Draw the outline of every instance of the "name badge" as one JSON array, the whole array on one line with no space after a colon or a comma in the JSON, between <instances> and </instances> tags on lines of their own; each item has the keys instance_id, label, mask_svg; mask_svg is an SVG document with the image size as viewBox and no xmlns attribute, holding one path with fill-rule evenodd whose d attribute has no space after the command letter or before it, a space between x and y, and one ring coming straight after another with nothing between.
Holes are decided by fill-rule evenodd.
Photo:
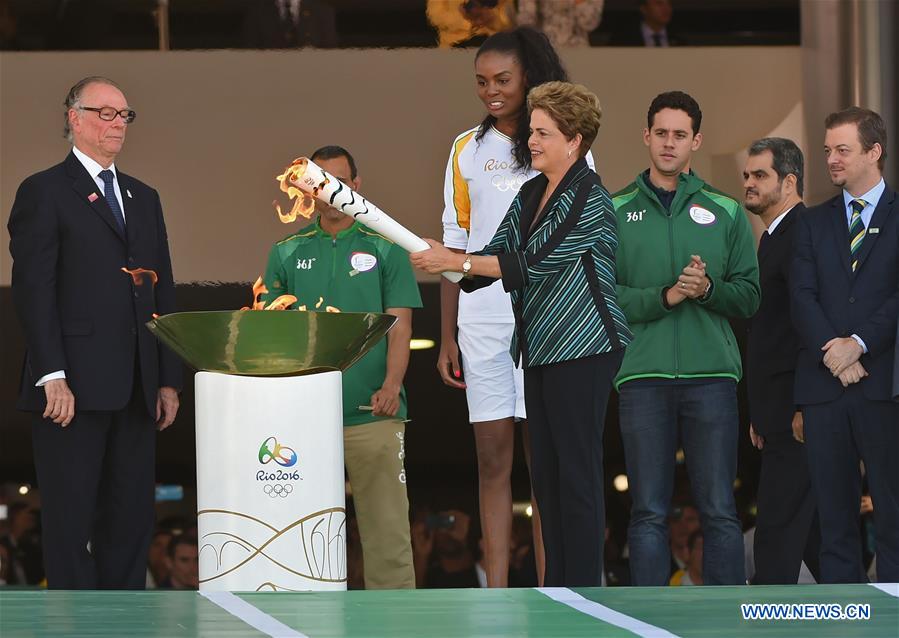
<instances>
[{"instance_id":1,"label":"name badge","mask_svg":"<svg viewBox=\"0 0 899 638\"><path fill-rule=\"evenodd\" d=\"M714 224L716 220L714 213L704 208L694 204L689 210L689 215L695 223L702 225L707 225Z\"/></svg>"},{"instance_id":2,"label":"name badge","mask_svg":"<svg viewBox=\"0 0 899 638\"><path fill-rule=\"evenodd\" d=\"M377 264L377 260L375 256L369 253L358 251L350 255L350 262L356 274L372 270Z\"/></svg>"}]
</instances>

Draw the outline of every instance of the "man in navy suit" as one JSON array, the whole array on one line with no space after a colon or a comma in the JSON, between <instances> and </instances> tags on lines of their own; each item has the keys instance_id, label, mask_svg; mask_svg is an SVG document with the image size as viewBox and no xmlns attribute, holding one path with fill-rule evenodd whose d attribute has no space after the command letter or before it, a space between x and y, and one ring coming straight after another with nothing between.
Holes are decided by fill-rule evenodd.
<instances>
[{"instance_id":1,"label":"man in navy suit","mask_svg":"<svg viewBox=\"0 0 899 638\"><path fill-rule=\"evenodd\" d=\"M796 370L795 400L802 408L809 465L821 523L821 583L864 582L858 519L862 492L859 462L864 461L875 517L878 581L899 583L899 464L895 455L899 447L899 405L891 401L897 317L899 313L899 198L881 177L887 150L887 132L882 118L871 110L854 107L829 115L825 123L825 150L831 182L843 190L838 196L800 215L790 284L793 322L802 342Z\"/></svg>"},{"instance_id":2,"label":"man in navy suit","mask_svg":"<svg viewBox=\"0 0 899 638\"><path fill-rule=\"evenodd\" d=\"M803 215L804 162L802 153L793 141L782 138L764 138L751 144L743 174L745 193L744 208L761 219L767 229L761 236L758 252L761 305L751 320L746 361L746 375L751 419L750 434L753 445L761 451L762 461L757 494L758 512L754 542L755 574L752 582L758 584L796 584L802 562L817 576L820 534L803 441L803 418L793 399L795 369L800 343L790 316L789 276L797 219Z\"/></svg>"},{"instance_id":3,"label":"man in navy suit","mask_svg":"<svg viewBox=\"0 0 899 638\"><path fill-rule=\"evenodd\" d=\"M174 287L166 232L157 191L118 170L114 162L135 114L116 84L107 78L89 77L73 86L65 101L65 134L74 146L64 162L27 178L19 187L9 220L13 297L27 340L18 408L33 413L34 458L40 490L45 566L50 589L143 588L154 518L155 434L172 423L177 411L182 366L172 353L160 346L144 325L154 314L174 311ZM132 275L123 270L151 269L156 277Z\"/></svg>"}]
</instances>

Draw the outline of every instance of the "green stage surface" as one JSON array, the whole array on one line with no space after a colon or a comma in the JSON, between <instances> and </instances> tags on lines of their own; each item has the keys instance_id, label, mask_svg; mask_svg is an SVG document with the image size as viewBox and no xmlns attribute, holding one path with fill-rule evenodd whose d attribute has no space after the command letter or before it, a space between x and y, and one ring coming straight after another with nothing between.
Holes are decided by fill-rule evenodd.
<instances>
[{"instance_id":1,"label":"green stage surface","mask_svg":"<svg viewBox=\"0 0 899 638\"><path fill-rule=\"evenodd\" d=\"M845 585L837 586L709 587L469 590L366 591L308 593L208 593L164 591L135 592L0 590L0 634L3 638L75 636L94 638L109 636L129 638L195 636L223 638L245 636L400 638L543 636L556 638L577 637L661 636L732 638L763 636L864 638L898 638L899 630L899 586ZM870 618L861 620L742 620L741 603L836 604L870 604Z\"/></svg>"}]
</instances>

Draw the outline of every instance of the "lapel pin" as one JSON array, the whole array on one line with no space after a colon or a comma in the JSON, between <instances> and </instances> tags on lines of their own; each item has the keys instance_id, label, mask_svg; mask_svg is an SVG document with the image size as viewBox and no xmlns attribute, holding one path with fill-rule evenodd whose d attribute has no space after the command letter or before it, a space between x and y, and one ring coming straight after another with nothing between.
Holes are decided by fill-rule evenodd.
<instances>
[{"instance_id":1,"label":"lapel pin","mask_svg":"<svg viewBox=\"0 0 899 638\"><path fill-rule=\"evenodd\" d=\"M92 192L88 197L89 202L92 203L96 201L99 197L96 192Z\"/></svg>"},{"instance_id":2,"label":"lapel pin","mask_svg":"<svg viewBox=\"0 0 899 638\"><path fill-rule=\"evenodd\" d=\"M126 193L128 197L129 198L133 198L131 193L129 189L126 189Z\"/></svg>"},{"instance_id":3,"label":"lapel pin","mask_svg":"<svg viewBox=\"0 0 899 638\"><path fill-rule=\"evenodd\" d=\"M879 227L871 227L873 228L869 228L867 232L870 234L879 234Z\"/></svg>"}]
</instances>

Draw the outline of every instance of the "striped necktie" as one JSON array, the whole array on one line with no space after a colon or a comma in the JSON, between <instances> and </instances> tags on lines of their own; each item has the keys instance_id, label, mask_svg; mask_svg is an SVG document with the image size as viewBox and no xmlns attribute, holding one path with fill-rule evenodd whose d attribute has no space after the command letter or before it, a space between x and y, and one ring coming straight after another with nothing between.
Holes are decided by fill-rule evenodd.
<instances>
[{"instance_id":1,"label":"striped necktie","mask_svg":"<svg viewBox=\"0 0 899 638\"><path fill-rule=\"evenodd\" d=\"M857 268L858 264L858 254L866 234L866 228L860 214L867 204L865 200L859 198L851 200L852 213L849 225L850 253L851 266L854 273Z\"/></svg>"}]
</instances>

